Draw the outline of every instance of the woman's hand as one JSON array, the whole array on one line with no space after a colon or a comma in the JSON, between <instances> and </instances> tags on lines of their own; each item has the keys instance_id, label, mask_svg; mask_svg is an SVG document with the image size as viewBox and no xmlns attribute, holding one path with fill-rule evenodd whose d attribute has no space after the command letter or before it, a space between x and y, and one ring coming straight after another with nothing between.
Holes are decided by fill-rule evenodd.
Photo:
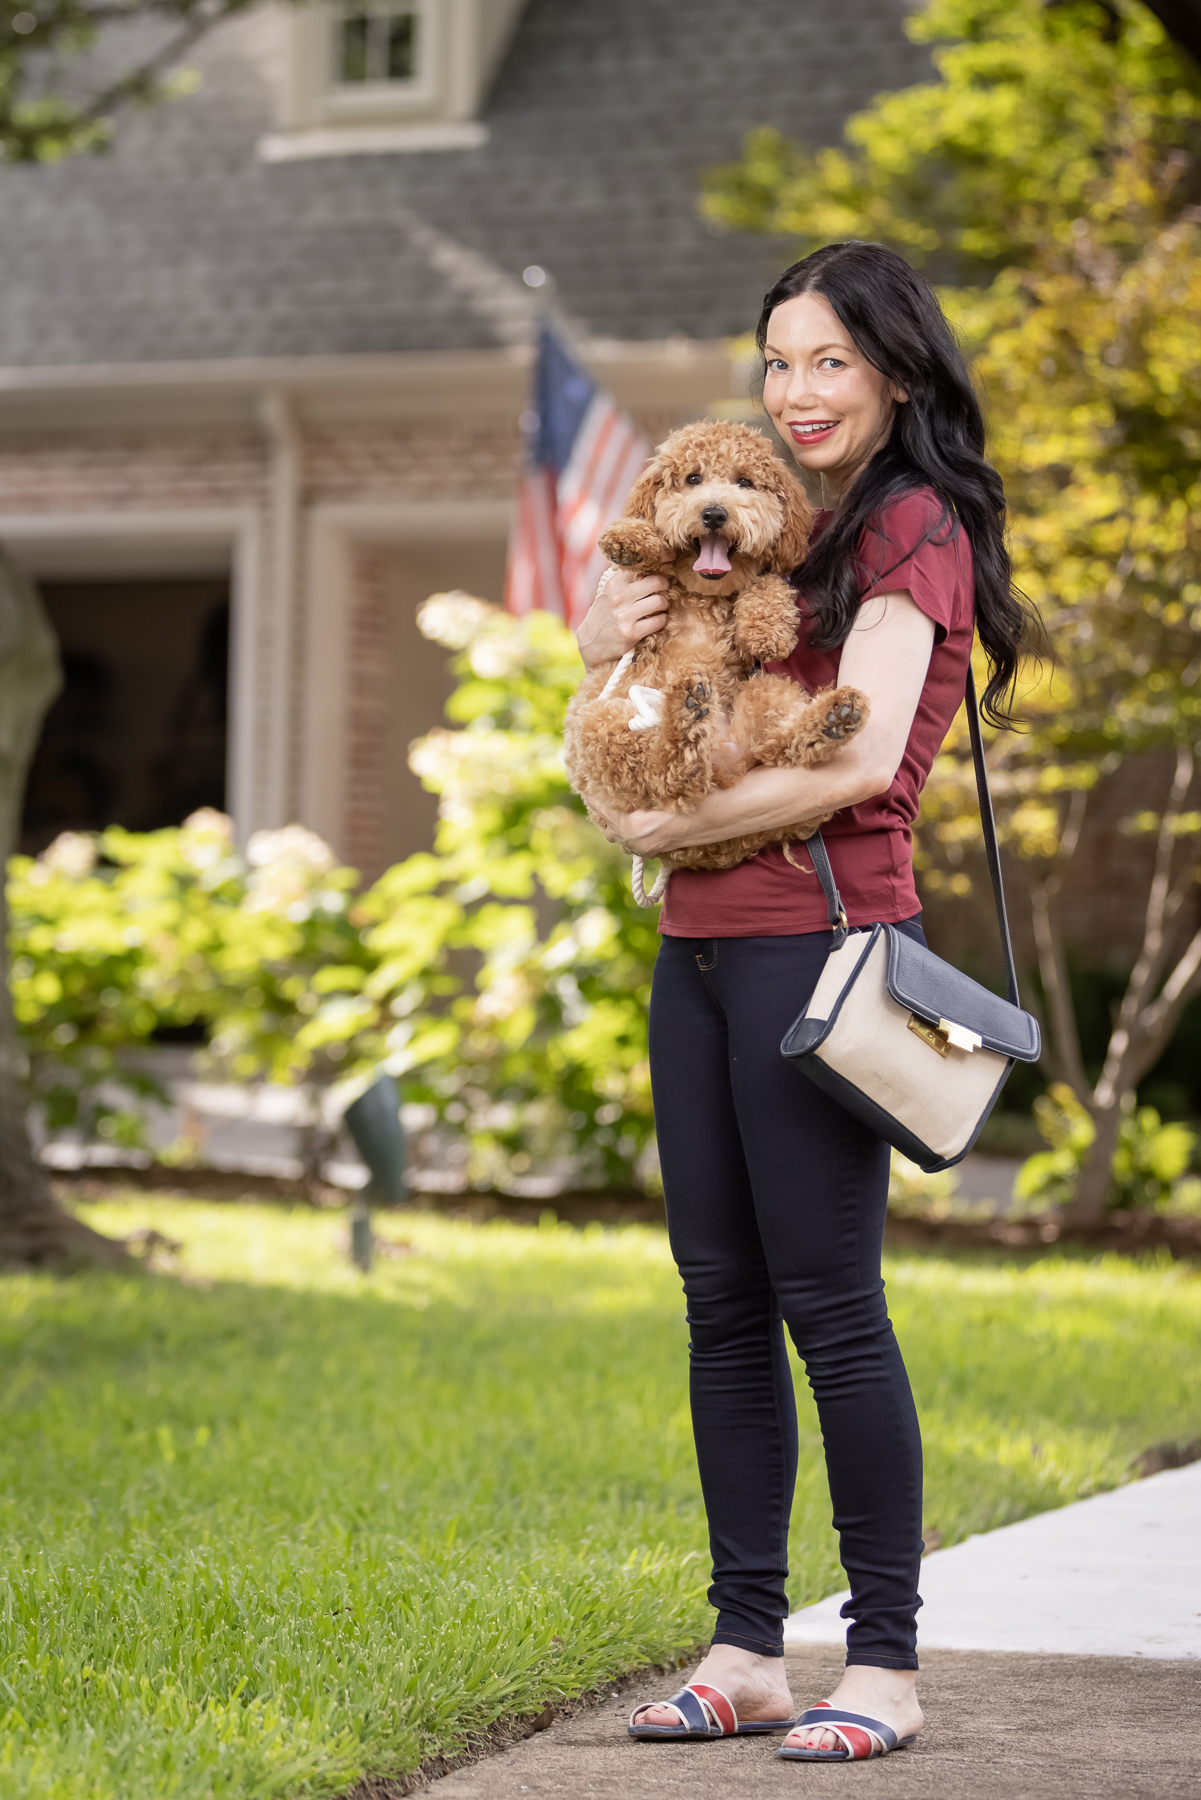
<instances>
[{"instance_id":1,"label":"woman's hand","mask_svg":"<svg viewBox=\"0 0 1201 1800\"><path fill-rule=\"evenodd\" d=\"M602 577L594 601L576 633L581 655L587 670L619 659L642 639L661 628L667 618L664 597L668 585L665 577L611 567Z\"/></svg>"},{"instance_id":2,"label":"woman's hand","mask_svg":"<svg viewBox=\"0 0 1201 1800\"><path fill-rule=\"evenodd\" d=\"M680 846L685 840L689 820L685 816L657 810L641 810L627 813L603 806L593 796L587 796L587 802L592 813L599 819L604 819L603 832L609 841L617 844L629 854L649 858L658 857Z\"/></svg>"}]
</instances>

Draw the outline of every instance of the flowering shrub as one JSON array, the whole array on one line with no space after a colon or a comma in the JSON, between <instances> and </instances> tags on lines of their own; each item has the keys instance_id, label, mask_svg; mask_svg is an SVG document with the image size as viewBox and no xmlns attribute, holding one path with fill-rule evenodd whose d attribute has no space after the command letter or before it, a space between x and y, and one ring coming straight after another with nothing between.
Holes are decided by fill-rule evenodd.
<instances>
[{"instance_id":1,"label":"flowering shrub","mask_svg":"<svg viewBox=\"0 0 1201 1800\"><path fill-rule=\"evenodd\" d=\"M234 845L230 819L207 808L174 829L139 835L113 827L98 837L64 833L37 859L13 858L8 886L14 1003L33 1099L49 1131L72 1127L128 1146L143 1142L145 1101L166 1095L131 1055L160 1027L202 1022L209 1036L206 1060L213 1071L240 1079L268 1079L317 1091L341 1080L363 1081L385 1064L397 1024L391 983L407 984L418 974L424 948L413 936L407 952L382 955L370 942L375 913L354 901L355 871L337 867L328 845L299 826L254 835L243 858ZM314 1126L304 1141L305 1163L316 1166L323 1148L313 1106Z\"/></svg>"},{"instance_id":2,"label":"flowering shrub","mask_svg":"<svg viewBox=\"0 0 1201 1800\"><path fill-rule=\"evenodd\" d=\"M409 907L419 894L454 908L429 921L448 998L432 1036L430 1014L414 1009L414 1039L389 1065L405 1077L406 1092L429 1103L469 1141L472 1181L506 1187L538 1173L595 1185L657 1184L646 1038L651 973L657 948L657 916L632 902L627 859L592 826L567 783L561 755L562 719L581 672L574 640L562 623L542 612L519 619L462 593L432 596L418 616L424 634L455 652L459 684L447 707L457 730L439 729L413 747L412 766L441 801L434 855L414 857L383 877L362 904L381 913L377 936L409 930L393 892L402 885Z\"/></svg>"},{"instance_id":3,"label":"flowering shrub","mask_svg":"<svg viewBox=\"0 0 1201 1800\"><path fill-rule=\"evenodd\" d=\"M1194 1184L1185 1183L1197 1135L1184 1123L1163 1122L1153 1106L1137 1106L1124 1114L1112 1163L1110 1205L1115 1208L1174 1208L1177 1200L1189 1201ZM1066 1204L1074 1198L1079 1175L1095 1136L1095 1124L1068 1084L1057 1083L1033 1104L1037 1125L1049 1149L1031 1156L1022 1166L1014 1188L1017 1200L1040 1206Z\"/></svg>"},{"instance_id":4,"label":"flowering shrub","mask_svg":"<svg viewBox=\"0 0 1201 1800\"><path fill-rule=\"evenodd\" d=\"M15 996L35 1094L51 1130L74 1124L127 1143L140 1139L139 1102L157 1090L127 1059L161 1025L203 1021L211 1067L235 1079L266 1079L319 1091L344 1083L348 1094L384 1068L467 1144L472 1183L508 1187L536 1178L601 1185L656 1184L645 1029L657 916L634 906L626 858L601 837L568 787L561 757L561 720L580 673L574 641L560 621L541 613L519 621L467 594L434 595L420 613L425 634L455 652L459 684L447 708L455 729L437 729L413 748L413 767L441 802L435 849L394 866L364 893L322 840L299 825L255 834L241 856L225 816L206 809L175 831L62 836L37 860L15 858L9 875ZM325 1151L315 1103L304 1159L313 1172Z\"/></svg>"},{"instance_id":5,"label":"flowering shrub","mask_svg":"<svg viewBox=\"0 0 1201 1800\"><path fill-rule=\"evenodd\" d=\"M114 828L96 837L64 833L36 860L20 856L11 859L7 890L13 1002L32 1096L49 1131L72 1127L128 1146L141 1142L144 1101L164 1097L155 1080L137 1070L122 1053L145 1043L159 1024L187 1022L195 1013L193 983L188 979L195 948L197 918L193 895L197 872L188 859L204 832L166 831L139 836Z\"/></svg>"}]
</instances>

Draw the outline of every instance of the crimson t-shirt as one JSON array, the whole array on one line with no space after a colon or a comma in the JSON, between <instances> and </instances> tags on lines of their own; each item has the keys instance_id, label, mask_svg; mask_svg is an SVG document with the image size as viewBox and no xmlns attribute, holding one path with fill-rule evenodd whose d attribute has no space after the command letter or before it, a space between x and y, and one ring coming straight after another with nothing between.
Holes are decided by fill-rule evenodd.
<instances>
[{"instance_id":1,"label":"crimson t-shirt","mask_svg":"<svg viewBox=\"0 0 1201 1800\"><path fill-rule=\"evenodd\" d=\"M934 648L904 755L889 791L837 813L822 829L850 926L909 919L920 910L912 870L912 827L925 781L963 698L974 630L974 582L969 539L932 490L925 487L889 502L860 540L857 560L864 578L863 598L906 591L935 625ZM710 938L788 935L828 929L826 899L802 845L793 844L789 851L802 868L793 867L775 844L727 871L675 870L668 881L659 928L664 935ZM810 692L839 682L840 648L818 652L808 645L814 626L801 595L798 645L787 660L766 668L802 683ZM818 511L814 531L827 527L831 513Z\"/></svg>"}]
</instances>

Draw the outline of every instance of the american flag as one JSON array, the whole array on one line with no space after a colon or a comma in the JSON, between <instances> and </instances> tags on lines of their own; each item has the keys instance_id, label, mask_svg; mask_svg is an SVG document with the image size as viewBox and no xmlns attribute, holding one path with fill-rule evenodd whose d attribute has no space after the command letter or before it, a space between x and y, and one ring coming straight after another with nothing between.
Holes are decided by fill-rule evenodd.
<instances>
[{"instance_id":1,"label":"american flag","mask_svg":"<svg viewBox=\"0 0 1201 1800\"><path fill-rule=\"evenodd\" d=\"M574 628L585 615L606 561L597 548L597 537L620 513L630 488L646 460L649 448L630 419L571 356L550 327L541 328L531 408L523 418L527 439L528 463L521 482L509 550L504 604L517 615L540 609L557 614Z\"/></svg>"}]
</instances>

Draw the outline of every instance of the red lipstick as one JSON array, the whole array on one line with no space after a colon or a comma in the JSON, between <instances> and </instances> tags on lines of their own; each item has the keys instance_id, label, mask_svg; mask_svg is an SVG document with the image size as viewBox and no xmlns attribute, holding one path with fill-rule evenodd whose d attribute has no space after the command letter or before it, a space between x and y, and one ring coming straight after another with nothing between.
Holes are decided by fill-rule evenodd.
<instances>
[{"instance_id":1,"label":"red lipstick","mask_svg":"<svg viewBox=\"0 0 1201 1800\"><path fill-rule=\"evenodd\" d=\"M815 421L809 422L793 421L787 425L791 436L798 445L807 445L824 441L838 425L839 421Z\"/></svg>"}]
</instances>

